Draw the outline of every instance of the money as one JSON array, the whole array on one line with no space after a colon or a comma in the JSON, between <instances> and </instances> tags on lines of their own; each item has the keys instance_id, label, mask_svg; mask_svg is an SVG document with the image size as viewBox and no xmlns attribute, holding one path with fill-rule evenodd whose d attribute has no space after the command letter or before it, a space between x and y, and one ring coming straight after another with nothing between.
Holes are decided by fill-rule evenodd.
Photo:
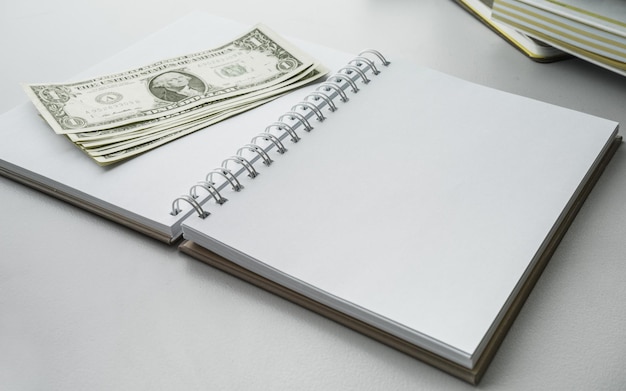
<instances>
[{"instance_id":1,"label":"money","mask_svg":"<svg viewBox=\"0 0 626 391\"><path fill-rule=\"evenodd\" d=\"M95 150L85 150L99 165L108 165L143 153L147 151L211 125L235 115L268 102L272 98L267 98L269 99L257 101L241 107L229 109L219 113L214 114L208 118L176 126L156 134L138 138L118 145L110 145L107 149Z\"/></svg>"},{"instance_id":2,"label":"money","mask_svg":"<svg viewBox=\"0 0 626 391\"><path fill-rule=\"evenodd\" d=\"M272 89L259 91L221 101L217 101L187 109L162 117L151 120L132 123L127 125L96 131L66 134L72 141L87 147L91 147L100 144L104 144L121 139L134 138L136 134L146 130L155 130L160 127L166 127L172 124L208 116L212 113L222 111L231 106L237 106L246 103L250 103L256 100L262 99L281 94L309 83L317 79L326 73L326 69L318 65L307 75L296 81L290 81L275 85Z\"/></svg>"},{"instance_id":3,"label":"money","mask_svg":"<svg viewBox=\"0 0 626 391\"><path fill-rule=\"evenodd\" d=\"M77 82L49 84L24 84L25 91L41 115L55 133L66 136L101 165L111 164L139 154L232 116L258 106L291 90L312 82L328 73L326 68L263 25L257 25L248 32L217 48L163 60L134 69Z\"/></svg>"}]
</instances>

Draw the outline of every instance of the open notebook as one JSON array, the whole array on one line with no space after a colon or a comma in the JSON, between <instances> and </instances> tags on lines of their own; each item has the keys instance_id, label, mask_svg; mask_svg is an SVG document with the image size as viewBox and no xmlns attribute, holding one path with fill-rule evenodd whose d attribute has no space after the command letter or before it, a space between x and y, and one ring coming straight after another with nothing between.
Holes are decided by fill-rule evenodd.
<instances>
[{"instance_id":1,"label":"open notebook","mask_svg":"<svg viewBox=\"0 0 626 391\"><path fill-rule=\"evenodd\" d=\"M470 382L478 382L519 309L588 192L620 142L615 122L483 87L393 58L390 65L376 51L353 57L323 47L296 41L297 45L339 73L320 85L310 86L112 168L98 167L66 140L52 133L28 104L4 115L0 120L4 143L0 147L0 172L169 242L183 234L182 251L337 321ZM183 53L239 33L238 25L205 15L196 15L184 25L195 26L198 42L182 47L167 31L176 31L176 24L93 70L100 73L171 54L167 46ZM223 161L234 163L225 171Z\"/></svg>"}]
</instances>

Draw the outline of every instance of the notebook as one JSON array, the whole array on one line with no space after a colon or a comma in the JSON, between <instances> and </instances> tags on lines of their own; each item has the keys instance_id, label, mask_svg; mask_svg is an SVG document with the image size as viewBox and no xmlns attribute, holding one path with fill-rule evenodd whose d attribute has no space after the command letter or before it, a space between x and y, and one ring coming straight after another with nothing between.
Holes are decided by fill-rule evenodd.
<instances>
[{"instance_id":1,"label":"notebook","mask_svg":"<svg viewBox=\"0 0 626 391\"><path fill-rule=\"evenodd\" d=\"M622 75L626 75L626 8L626 4L623 0L603 1L569 0L556 1L544 0L494 0L493 15L494 22L507 25L573 55Z\"/></svg>"},{"instance_id":2,"label":"notebook","mask_svg":"<svg viewBox=\"0 0 626 391\"><path fill-rule=\"evenodd\" d=\"M515 29L492 18L493 0L456 0L456 2L477 18L480 21L532 60L539 62L548 62L560 60L568 57L568 55L562 51L533 38Z\"/></svg>"},{"instance_id":3,"label":"notebook","mask_svg":"<svg viewBox=\"0 0 626 391\"><path fill-rule=\"evenodd\" d=\"M269 168L258 164L258 177L241 176L242 191L228 191L228 204L206 204L210 217L188 219L183 222L184 252L421 359L472 383L478 382L505 333L590 188L617 145L617 123L472 84L398 59L385 66L345 102L334 96L337 108L333 113L325 102L319 102L320 110L327 118L322 123L310 112L315 128L307 132L293 125L301 140L289 144L289 152L278 156Z\"/></svg>"},{"instance_id":4,"label":"notebook","mask_svg":"<svg viewBox=\"0 0 626 391\"><path fill-rule=\"evenodd\" d=\"M170 243L182 236L181 251L323 315L471 383L478 382L533 285L583 201L620 142L616 122L487 88L370 50L351 56L318 45L293 41L335 72L325 80L114 167L100 167L46 127L28 104L0 117L0 130L7 141L0 146L0 170L2 174ZM183 52L241 32L238 24L198 13L178 23L194 26L198 42L181 45L168 32L177 30L176 23L89 72L111 71L178 51Z\"/></svg>"}]
</instances>

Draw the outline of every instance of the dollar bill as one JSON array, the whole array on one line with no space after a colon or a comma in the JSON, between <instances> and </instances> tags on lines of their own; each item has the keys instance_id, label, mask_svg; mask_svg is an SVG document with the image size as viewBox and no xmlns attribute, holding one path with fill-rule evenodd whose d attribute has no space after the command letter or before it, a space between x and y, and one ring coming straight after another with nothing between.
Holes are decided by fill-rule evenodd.
<instances>
[{"instance_id":1,"label":"dollar bill","mask_svg":"<svg viewBox=\"0 0 626 391\"><path fill-rule=\"evenodd\" d=\"M88 154L93 157L115 154L132 149L136 153L146 152L146 147L154 147L152 141L166 137L169 141L187 134L189 130L203 128L214 123L263 104L273 98L264 99L234 107L229 108L219 112L214 113L209 116L184 123L180 123L164 129L154 132L148 132L131 139L123 140L100 147L83 147ZM184 133L180 131L188 131Z\"/></svg>"},{"instance_id":2,"label":"dollar bill","mask_svg":"<svg viewBox=\"0 0 626 391\"><path fill-rule=\"evenodd\" d=\"M59 84L30 84L23 87L42 116L57 134L72 134L104 130L176 115L181 112L215 102L267 89L286 81L312 67L316 61L262 25L257 25L251 30L230 42L217 48L164 60L135 69L78 82Z\"/></svg>"},{"instance_id":3,"label":"dollar bill","mask_svg":"<svg viewBox=\"0 0 626 391\"><path fill-rule=\"evenodd\" d=\"M164 60L135 69L82 81L62 84L32 84L23 86L38 111L56 133L64 135L101 166L120 162L260 105L323 77L329 70L261 24L251 30L228 43L217 48Z\"/></svg>"},{"instance_id":4,"label":"dollar bill","mask_svg":"<svg viewBox=\"0 0 626 391\"><path fill-rule=\"evenodd\" d=\"M272 97L265 100L261 100L239 107L231 108L215 114L209 117L171 128L167 131L155 136L144 139L138 140L121 148L113 148L109 151L104 152L100 151L93 154L88 150L84 151L88 154L100 165L104 166L116 163L141 154L170 142L176 139L184 136L243 112L263 104L273 99Z\"/></svg>"},{"instance_id":5,"label":"dollar bill","mask_svg":"<svg viewBox=\"0 0 626 391\"><path fill-rule=\"evenodd\" d=\"M85 148L94 148L120 142L160 131L181 123L190 122L223 111L228 108L242 105L275 96L310 83L324 76L329 71L323 66L317 63L312 69L292 80L291 79L276 85L270 89L266 89L228 99L208 103L176 113L150 120L97 131L67 134L71 141L78 144Z\"/></svg>"}]
</instances>

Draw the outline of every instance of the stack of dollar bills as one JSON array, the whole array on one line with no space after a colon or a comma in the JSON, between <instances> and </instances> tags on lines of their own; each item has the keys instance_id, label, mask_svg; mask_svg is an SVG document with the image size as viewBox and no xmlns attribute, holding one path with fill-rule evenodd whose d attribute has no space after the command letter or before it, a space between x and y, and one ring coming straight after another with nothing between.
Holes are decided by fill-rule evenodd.
<instances>
[{"instance_id":1,"label":"stack of dollar bills","mask_svg":"<svg viewBox=\"0 0 626 391\"><path fill-rule=\"evenodd\" d=\"M82 81L62 84L24 84L24 89L41 115L57 134L66 136L100 165L112 164L137 155L237 114L255 107L324 76L327 72L326 68L263 25L257 25L250 31L222 46L196 53L163 60L135 69Z\"/></svg>"}]
</instances>

